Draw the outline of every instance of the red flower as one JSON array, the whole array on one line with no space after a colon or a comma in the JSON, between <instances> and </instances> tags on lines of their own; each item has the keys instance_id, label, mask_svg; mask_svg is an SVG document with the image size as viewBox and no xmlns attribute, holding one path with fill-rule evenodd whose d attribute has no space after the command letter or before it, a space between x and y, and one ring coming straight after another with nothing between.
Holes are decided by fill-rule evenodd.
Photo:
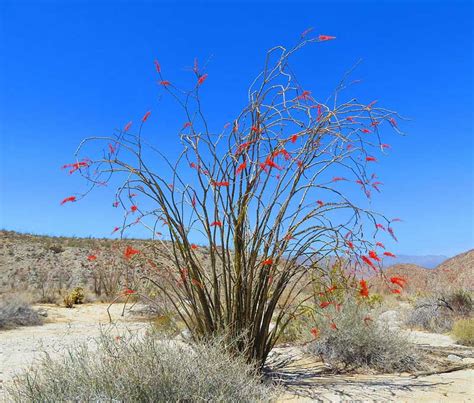
<instances>
[{"instance_id":1,"label":"red flower","mask_svg":"<svg viewBox=\"0 0 474 403\"><path fill-rule=\"evenodd\" d=\"M380 229L384 231L386 230L384 226L381 224L377 223L376 226L377 229Z\"/></svg>"},{"instance_id":2,"label":"red flower","mask_svg":"<svg viewBox=\"0 0 474 403\"><path fill-rule=\"evenodd\" d=\"M366 256L361 256L361 259L372 268L372 269L377 270L376 268L370 259Z\"/></svg>"},{"instance_id":3,"label":"red flower","mask_svg":"<svg viewBox=\"0 0 474 403\"><path fill-rule=\"evenodd\" d=\"M239 165L236 170L236 175L240 174L246 167L247 165L246 166L246 161L245 161Z\"/></svg>"},{"instance_id":4,"label":"red flower","mask_svg":"<svg viewBox=\"0 0 474 403\"><path fill-rule=\"evenodd\" d=\"M123 291L123 294L127 296L130 295L137 293L135 292L137 291L127 288Z\"/></svg>"},{"instance_id":5,"label":"red flower","mask_svg":"<svg viewBox=\"0 0 474 403\"><path fill-rule=\"evenodd\" d=\"M235 154L236 156L240 155L244 150L245 152L254 141L248 141L250 142L245 142L239 145L238 146Z\"/></svg>"},{"instance_id":6,"label":"red flower","mask_svg":"<svg viewBox=\"0 0 474 403\"><path fill-rule=\"evenodd\" d=\"M360 287L361 287L359 291L359 295L364 298L368 297L369 295L369 291L368 286L366 280L363 280L363 279L359 281Z\"/></svg>"},{"instance_id":7,"label":"red flower","mask_svg":"<svg viewBox=\"0 0 474 403\"><path fill-rule=\"evenodd\" d=\"M397 128L398 126L398 125L395 119L394 118L390 118L389 121L393 127Z\"/></svg>"},{"instance_id":8,"label":"red flower","mask_svg":"<svg viewBox=\"0 0 474 403\"><path fill-rule=\"evenodd\" d=\"M354 245L351 241L347 240L346 243L349 248L353 250L354 249Z\"/></svg>"},{"instance_id":9,"label":"red flower","mask_svg":"<svg viewBox=\"0 0 474 403\"><path fill-rule=\"evenodd\" d=\"M331 306L331 302L327 301L323 302L321 302L319 306L323 309L327 308L330 304Z\"/></svg>"},{"instance_id":10,"label":"red flower","mask_svg":"<svg viewBox=\"0 0 474 403\"><path fill-rule=\"evenodd\" d=\"M265 159L265 165L278 170L279 170L283 169L275 163L270 157L267 157L266 161Z\"/></svg>"},{"instance_id":11,"label":"red flower","mask_svg":"<svg viewBox=\"0 0 474 403\"><path fill-rule=\"evenodd\" d=\"M365 160L368 162L376 162L377 160L375 157L371 156L367 156Z\"/></svg>"},{"instance_id":12,"label":"red flower","mask_svg":"<svg viewBox=\"0 0 474 403\"><path fill-rule=\"evenodd\" d=\"M212 184L213 186L218 187L227 187L229 186L229 182L227 181L222 181L216 182L218 181L213 181Z\"/></svg>"},{"instance_id":13,"label":"red flower","mask_svg":"<svg viewBox=\"0 0 474 403\"><path fill-rule=\"evenodd\" d=\"M390 148L392 147L388 144L383 143L383 144L380 145L382 150L384 150L386 148Z\"/></svg>"},{"instance_id":14,"label":"red flower","mask_svg":"<svg viewBox=\"0 0 474 403\"><path fill-rule=\"evenodd\" d=\"M186 122L183 126L183 128L181 129L185 129L191 126L191 122Z\"/></svg>"},{"instance_id":15,"label":"red flower","mask_svg":"<svg viewBox=\"0 0 474 403\"><path fill-rule=\"evenodd\" d=\"M68 202L75 202L77 201L76 196L69 196L71 197L66 197L66 198L62 200L60 204L62 205Z\"/></svg>"},{"instance_id":16,"label":"red flower","mask_svg":"<svg viewBox=\"0 0 474 403\"><path fill-rule=\"evenodd\" d=\"M399 286L402 288L403 288L407 281L405 278L399 277L391 277L390 280L390 282Z\"/></svg>"},{"instance_id":17,"label":"red flower","mask_svg":"<svg viewBox=\"0 0 474 403\"><path fill-rule=\"evenodd\" d=\"M343 177L334 177L331 181L331 182L346 181L347 181L347 179Z\"/></svg>"},{"instance_id":18,"label":"red flower","mask_svg":"<svg viewBox=\"0 0 474 403\"><path fill-rule=\"evenodd\" d=\"M95 255L90 255L87 257L88 261L95 261L97 258L97 256Z\"/></svg>"},{"instance_id":19,"label":"red flower","mask_svg":"<svg viewBox=\"0 0 474 403\"><path fill-rule=\"evenodd\" d=\"M158 60L155 59L154 62L155 68L158 74L159 73L161 72L161 67L158 61Z\"/></svg>"},{"instance_id":20,"label":"red flower","mask_svg":"<svg viewBox=\"0 0 474 403\"><path fill-rule=\"evenodd\" d=\"M131 127L132 125L132 121L131 121L127 123L123 129L123 132L127 132Z\"/></svg>"},{"instance_id":21,"label":"red flower","mask_svg":"<svg viewBox=\"0 0 474 403\"><path fill-rule=\"evenodd\" d=\"M130 246L127 246L124 252L124 256L127 260L131 258L133 256L140 253L140 251L135 249Z\"/></svg>"},{"instance_id":22,"label":"red flower","mask_svg":"<svg viewBox=\"0 0 474 403\"><path fill-rule=\"evenodd\" d=\"M269 258L268 258L262 262L262 265L266 266L267 265L272 265L273 263L273 259Z\"/></svg>"},{"instance_id":23,"label":"red flower","mask_svg":"<svg viewBox=\"0 0 474 403\"><path fill-rule=\"evenodd\" d=\"M379 100L375 100L371 102L367 105L367 109L371 109L373 105L377 103L378 101Z\"/></svg>"},{"instance_id":24,"label":"red flower","mask_svg":"<svg viewBox=\"0 0 474 403\"><path fill-rule=\"evenodd\" d=\"M109 149L110 153L110 154L114 154L116 150L116 147L111 144L108 144Z\"/></svg>"},{"instance_id":25,"label":"red flower","mask_svg":"<svg viewBox=\"0 0 474 403\"><path fill-rule=\"evenodd\" d=\"M390 257L394 258L397 256L392 253L387 251L388 252L384 252L384 255Z\"/></svg>"},{"instance_id":26,"label":"red flower","mask_svg":"<svg viewBox=\"0 0 474 403\"><path fill-rule=\"evenodd\" d=\"M297 97L298 100L310 100L311 98L311 91L304 90L302 94Z\"/></svg>"},{"instance_id":27,"label":"red flower","mask_svg":"<svg viewBox=\"0 0 474 403\"><path fill-rule=\"evenodd\" d=\"M324 202L320 200L317 200L317 203L321 208L324 204Z\"/></svg>"},{"instance_id":28,"label":"red flower","mask_svg":"<svg viewBox=\"0 0 474 403\"><path fill-rule=\"evenodd\" d=\"M317 338L319 335L319 331L316 327L312 327L314 328L311 328L310 333L314 336L312 337Z\"/></svg>"},{"instance_id":29,"label":"red flower","mask_svg":"<svg viewBox=\"0 0 474 403\"><path fill-rule=\"evenodd\" d=\"M377 242L376 245L377 246L382 248L385 249L385 247L381 242Z\"/></svg>"},{"instance_id":30,"label":"red flower","mask_svg":"<svg viewBox=\"0 0 474 403\"><path fill-rule=\"evenodd\" d=\"M114 227L114 228L111 234L113 234L119 230L121 228L119 227Z\"/></svg>"},{"instance_id":31,"label":"red flower","mask_svg":"<svg viewBox=\"0 0 474 403\"><path fill-rule=\"evenodd\" d=\"M199 77L198 81L198 85L199 85L203 84L206 79L207 79L208 75L209 74L203 74L203 75Z\"/></svg>"},{"instance_id":32,"label":"red flower","mask_svg":"<svg viewBox=\"0 0 474 403\"><path fill-rule=\"evenodd\" d=\"M332 321L330 325L331 329L336 330L338 329L335 323L333 322Z\"/></svg>"},{"instance_id":33,"label":"red flower","mask_svg":"<svg viewBox=\"0 0 474 403\"><path fill-rule=\"evenodd\" d=\"M323 35L319 35L319 41L324 41L333 40L337 38L333 36Z\"/></svg>"},{"instance_id":34,"label":"red flower","mask_svg":"<svg viewBox=\"0 0 474 403\"><path fill-rule=\"evenodd\" d=\"M361 132L366 133L370 133L372 132L368 129L364 128L365 129L360 129Z\"/></svg>"},{"instance_id":35,"label":"red flower","mask_svg":"<svg viewBox=\"0 0 474 403\"><path fill-rule=\"evenodd\" d=\"M396 237L392 228L391 227L387 227L389 228L387 229L390 234L395 241L398 241L397 237Z\"/></svg>"},{"instance_id":36,"label":"red flower","mask_svg":"<svg viewBox=\"0 0 474 403\"><path fill-rule=\"evenodd\" d=\"M160 81L159 84L166 87L167 86L169 86L171 84L170 81L164 80L162 81Z\"/></svg>"},{"instance_id":37,"label":"red flower","mask_svg":"<svg viewBox=\"0 0 474 403\"><path fill-rule=\"evenodd\" d=\"M292 143L294 144L297 140L298 137L297 134L295 134L291 136L290 139L291 143Z\"/></svg>"},{"instance_id":38,"label":"red flower","mask_svg":"<svg viewBox=\"0 0 474 403\"><path fill-rule=\"evenodd\" d=\"M380 262L381 260L378 256L376 252L374 250L370 250L372 251L369 251L369 254L370 258L376 261Z\"/></svg>"},{"instance_id":39,"label":"red flower","mask_svg":"<svg viewBox=\"0 0 474 403\"><path fill-rule=\"evenodd\" d=\"M91 163L92 162L88 159L87 159L82 160L82 161L70 164L66 164L61 167L62 169L71 168L71 169L69 172L69 174L71 174L83 167L88 167Z\"/></svg>"},{"instance_id":40,"label":"red flower","mask_svg":"<svg viewBox=\"0 0 474 403\"><path fill-rule=\"evenodd\" d=\"M199 248L198 247L196 244L191 244L191 249L195 250Z\"/></svg>"},{"instance_id":41,"label":"red flower","mask_svg":"<svg viewBox=\"0 0 474 403\"><path fill-rule=\"evenodd\" d=\"M391 293L395 294L399 294L401 293L400 289L391 289Z\"/></svg>"},{"instance_id":42,"label":"red flower","mask_svg":"<svg viewBox=\"0 0 474 403\"><path fill-rule=\"evenodd\" d=\"M131 212L133 213L137 211L138 209L139 208L135 205L132 205L131 208Z\"/></svg>"},{"instance_id":43,"label":"red flower","mask_svg":"<svg viewBox=\"0 0 474 403\"><path fill-rule=\"evenodd\" d=\"M214 226L222 227L222 222L220 221L215 221L210 224L211 227Z\"/></svg>"},{"instance_id":44,"label":"red flower","mask_svg":"<svg viewBox=\"0 0 474 403\"><path fill-rule=\"evenodd\" d=\"M144 122L148 119L151 114L151 111L147 111L149 112L146 112L142 119L142 122Z\"/></svg>"},{"instance_id":45,"label":"red flower","mask_svg":"<svg viewBox=\"0 0 474 403\"><path fill-rule=\"evenodd\" d=\"M346 117L346 120L352 122L352 123L355 122L354 118L350 116Z\"/></svg>"}]
</instances>

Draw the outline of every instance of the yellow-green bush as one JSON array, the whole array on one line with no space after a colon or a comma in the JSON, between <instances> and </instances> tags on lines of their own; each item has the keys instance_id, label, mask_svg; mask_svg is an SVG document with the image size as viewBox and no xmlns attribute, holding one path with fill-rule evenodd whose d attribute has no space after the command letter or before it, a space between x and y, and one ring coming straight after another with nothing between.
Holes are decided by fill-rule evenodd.
<instances>
[{"instance_id":1,"label":"yellow-green bush","mask_svg":"<svg viewBox=\"0 0 474 403\"><path fill-rule=\"evenodd\" d=\"M452 333L457 343L469 346L474 346L474 318L468 319L462 319L455 322Z\"/></svg>"},{"instance_id":2,"label":"yellow-green bush","mask_svg":"<svg viewBox=\"0 0 474 403\"><path fill-rule=\"evenodd\" d=\"M76 287L65 296L63 300L66 307L71 308L75 305L77 304L81 304L84 302L85 296L84 291L82 287Z\"/></svg>"}]
</instances>

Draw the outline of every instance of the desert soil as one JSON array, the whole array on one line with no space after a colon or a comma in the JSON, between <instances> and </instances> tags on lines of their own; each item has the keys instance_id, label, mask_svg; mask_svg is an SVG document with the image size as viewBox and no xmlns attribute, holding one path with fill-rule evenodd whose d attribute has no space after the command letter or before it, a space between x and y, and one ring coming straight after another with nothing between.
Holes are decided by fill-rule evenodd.
<instances>
[{"instance_id":1,"label":"desert soil","mask_svg":"<svg viewBox=\"0 0 474 403\"><path fill-rule=\"evenodd\" d=\"M329 374L321 362L304 356L297 347L280 347L275 349L271 360L275 362L287 359L287 363L274 371L274 377L278 378L285 389L280 402L302 402L317 401L328 402L351 401L443 402L461 402L474 400L474 369L470 368L447 373L414 377L408 374L386 375L339 375ZM125 310L125 316L121 316L123 305L113 305L110 311L115 323L110 324L106 304L89 304L70 309L48 305L37 306L48 311L48 316L44 325L35 327L24 327L0 332L0 401L6 401L4 386L14 375L32 364L46 352L53 355L59 355L69 346L84 342L91 343L103 330L116 334L126 331L143 334L149 325L131 311ZM457 346L449 336L414 331L409 335L415 343L421 344L426 348L434 348L447 354L452 354L453 366L460 366L474 363L474 349Z\"/></svg>"}]
</instances>

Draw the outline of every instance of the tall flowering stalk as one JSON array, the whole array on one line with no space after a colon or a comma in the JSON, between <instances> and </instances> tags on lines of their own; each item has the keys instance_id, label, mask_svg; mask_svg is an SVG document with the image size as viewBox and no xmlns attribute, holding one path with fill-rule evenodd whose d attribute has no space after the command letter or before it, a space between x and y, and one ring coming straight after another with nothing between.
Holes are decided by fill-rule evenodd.
<instances>
[{"instance_id":1,"label":"tall flowering stalk","mask_svg":"<svg viewBox=\"0 0 474 403\"><path fill-rule=\"evenodd\" d=\"M248 89L248 102L232 123L226 124L222 130L214 131L205 117L199 94L212 82L212 76L200 71L196 61L193 70L197 80L193 89L184 92L167 79L164 68L155 61L158 85L182 107L184 123L180 125L179 135L183 149L176 161L171 161L159 148L148 143L143 134L144 124L154 118L148 111L137 128L130 123L110 137L95 137L84 139L76 153L77 159L89 142L100 141L113 145L104 147L103 156L77 168L93 186L106 184L113 175L123 178L113 201L115 207L122 206L126 212L123 224L113 229L122 233L135 224L147 227L161 246L140 253L139 258L154 262L157 275L149 274L142 279L155 285L168 299L196 338L224 333L234 341L235 348L262 365L294 313L306 299L303 289L317 276L324 277L324 262L339 256L348 274L354 276L354 270L367 265L376 270L380 259L373 251L375 235L386 230L394 236L390 220L355 203L347 194L359 193L368 198L381 184L371 170L390 146L381 142L380 132L386 128L398 131L396 113L378 106L375 101L365 104L353 99L341 103L341 92L350 85L343 79L329 104L319 101L315 93L300 86L288 64L291 56L306 45L335 39L324 35L307 39L305 34L297 45L290 49L278 46L268 51L263 69ZM168 263L157 265L158 257Z\"/></svg>"}]
</instances>

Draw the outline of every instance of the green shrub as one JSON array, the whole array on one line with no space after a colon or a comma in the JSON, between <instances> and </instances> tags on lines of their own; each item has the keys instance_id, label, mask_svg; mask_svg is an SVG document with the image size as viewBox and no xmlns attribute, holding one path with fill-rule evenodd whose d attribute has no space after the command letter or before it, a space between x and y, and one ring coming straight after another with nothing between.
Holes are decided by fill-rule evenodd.
<instances>
[{"instance_id":1,"label":"green shrub","mask_svg":"<svg viewBox=\"0 0 474 403\"><path fill-rule=\"evenodd\" d=\"M455 322L454 324L452 333L457 343L462 344L468 346L474 346L474 318L468 319L462 319Z\"/></svg>"},{"instance_id":2,"label":"green shrub","mask_svg":"<svg viewBox=\"0 0 474 403\"><path fill-rule=\"evenodd\" d=\"M32 309L28 300L25 296L19 295L6 295L0 298L0 329L6 329L18 326L23 326L42 325L42 318L36 311Z\"/></svg>"},{"instance_id":3,"label":"green shrub","mask_svg":"<svg viewBox=\"0 0 474 403\"><path fill-rule=\"evenodd\" d=\"M141 340L128 336L112 338L103 334L95 346L85 344L71 349L60 359L53 359L48 355L35 367L17 377L7 389L11 400L15 402L63 402L67 401L96 402L151 402L202 401L241 402L268 401L272 396L273 390L263 385L254 368L244 362L242 358L229 356L220 342L190 345L172 340L161 339L155 335L146 336Z\"/></svg>"},{"instance_id":4,"label":"green shrub","mask_svg":"<svg viewBox=\"0 0 474 403\"><path fill-rule=\"evenodd\" d=\"M315 340L307 346L308 352L319 356L336 369L342 365L342 369L369 368L382 372L401 372L414 370L419 367L418 358L411 344L399 332L392 330L385 324L378 321L375 313L370 311L367 305L354 302L345 302L339 312L334 312L328 316L333 318L323 317L317 325L317 334Z\"/></svg>"}]
</instances>

